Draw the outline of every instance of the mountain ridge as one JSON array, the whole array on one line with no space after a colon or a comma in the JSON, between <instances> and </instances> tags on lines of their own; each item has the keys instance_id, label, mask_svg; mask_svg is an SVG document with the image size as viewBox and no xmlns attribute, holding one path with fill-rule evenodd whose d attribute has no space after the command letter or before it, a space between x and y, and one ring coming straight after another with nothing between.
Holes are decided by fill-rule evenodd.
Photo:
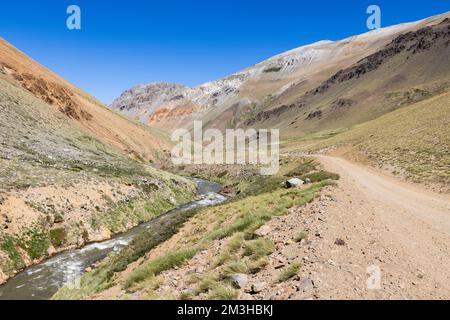
<instances>
[{"instance_id":1,"label":"mountain ridge","mask_svg":"<svg viewBox=\"0 0 450 320\"><path fill-rule=\"evenodd\" d=\"M116 110L123 108L127 109L126 115L169 132L178 127L189 127L192 120L203 120L209 125L223 130L225 126L239 123L239 118L254 111L254 104L258 106L259 111L270 110L274 105L271 101L281 96L285 97L296 88L301 87L312 89L341 69L345 69L362 59L380 50L397 36L403 33L436 23L450 14L446 13L415 22L405 23L377 30L335 41L326 40L320 41L279 54L248 68L221 79L203 84L192 88L184 86L181 92L176 92L177 99L172 100L175 96L170 96L165 99L146 97L142 91L136 95L140 105L136 108L127 104L132 97L125 101L120 97L114 101L111 107ZM156 84L148 84L149 88ZM187 114L185 110L193 110ZM231 122L230 117L236 118ZM140 88L146 88L146 84Z\"/></svg>"}]
</instances>

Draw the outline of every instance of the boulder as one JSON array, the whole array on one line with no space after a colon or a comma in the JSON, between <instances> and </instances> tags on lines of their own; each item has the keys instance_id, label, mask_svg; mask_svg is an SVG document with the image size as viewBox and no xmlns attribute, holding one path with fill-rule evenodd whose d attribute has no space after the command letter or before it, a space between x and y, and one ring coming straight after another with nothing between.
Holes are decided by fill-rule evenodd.
<instances>
[{"instance_id":1,"label":"boulder","mask_svg":"<svg viewBox=\"0 0 450 320\"><path fill-rule=\"evenodd\" d=\"M298 187L304 184L304 181L300 179L296 178L292 178L288 180L285 183L286 188L293 188Z\"/></svg>"}]
</instances>

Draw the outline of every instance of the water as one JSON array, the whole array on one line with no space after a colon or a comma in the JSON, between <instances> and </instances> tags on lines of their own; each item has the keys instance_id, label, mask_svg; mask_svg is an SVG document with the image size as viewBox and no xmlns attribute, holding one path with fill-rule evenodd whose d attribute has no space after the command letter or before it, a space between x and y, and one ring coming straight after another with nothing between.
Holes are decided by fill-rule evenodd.
<instances>
[{"instance_id":1,"label":"water","mask_svg":"<svg viewBox=\"0 0 450 320\"><path fill-rule=\"evenodd\" d=\"M209 206L223 202L227 198L217 193L222 189L219 184L198 179L196 179L200 199L180 206L169 212L134 228L109 240L99 243L90 244L80 249L66 251L51 258L37 265L28 268L16 276L0 287L0 300L42 300L49 299L62 287L67 283L71 283L85 272L86 268L103 259L111 252L120 250L127 245L139 234L160 219L200 206Z\"/></svg>"}]
</instances>

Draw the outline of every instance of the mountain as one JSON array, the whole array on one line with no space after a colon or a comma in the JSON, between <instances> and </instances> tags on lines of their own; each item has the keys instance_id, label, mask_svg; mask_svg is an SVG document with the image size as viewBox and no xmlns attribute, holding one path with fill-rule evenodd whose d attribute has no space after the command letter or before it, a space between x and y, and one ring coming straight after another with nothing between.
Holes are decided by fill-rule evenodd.
<instances>
[{"instance_id":1,"label":"mountain","mask_svg":"<svg viewBox=\"0 0 450 320\"><path fill-rule=\"evenodd\" d=\"M113 107L124 114L167 131L180 127L190 128L193 120L203 120L205 127L281 128L281 154L279 170L272 176L259 176L255 166L237 165L183 165L173 169L187 175L220 182L225 188L221 191L231 197L224 203L170 216L174 223L153 223L122 250L105 258L81 276L79 289L66 285L54 295L54 299L160 299L200 300L263 299L402 299L445 298L449 296L448 249L450 240L448 236L450 204L447 196L424 190L423 186L441 187L440 192L448 192L450 184L450 69L450 24L449 13L413 23L400 25L337 41L323 41L282 54L229 77L193 88L167 83L143 85L130 89L114 102ZM382 270L392 281L382 281L383 290L371 290L366 280L370 268L375 276ZM304 181L299 187L287 188L292 177ZM403 177L422 185L415 187L389 175Z\"/></svg>"},{"instance_id":2,"label":"mountain","mask_svg":"<svg viewBox=\"0 0 450 320\"><path fill-rule=\"evenodd\" d=\"M437 133L438 128L447 128L445 120L448 116L442 106L448 103L450 87L450 12L415 22L398 25L337 41L323 41L286 52L229 77L193 88L152 84L129 91L114 102L113 109L126 109L129 116L169 132L175 128L184 127L190 129L194 120L202 120L205 127L226 128L279 128L281 133L283 151L309 153L344 148L346 157L378 167L391 174L447 192L450 175L448 169L448 129ZM382 124L390 125L385 131L396 137L395 144L380 133ZM433 117L416 116L425 110L432 113ZM145 90L150 90L155 95L147 95ZM441 137L440 143L432 137ZM372 137L384 136L378 140ZM172 91L165 88L177 88Z\"/></svg>"},{"instance_id":3,"label":"mountain","mask_svg":"<svg viewBox=\"0 0 450 320\"><path fill-rule=\"evenodd\" d=\"M94 98L34 61L2 39L0 37L0 72L9 79L45 103L50 105L87 130L103 142L110 145L135 157L154 161L163 150L169 148L170 144L163 134L147 127L137 125L117 113L113 112L100 102Z\"/></svg>"},{"instance_id":4,"label":"mountain","mask_svg":"<svg viewBox=\"0 0 450 320\"><path fill-rule=\"evenodd\" d=\"M141 85L127 91L114 101L111 107L135 119L167 131L180 127L189 127L194 120L202 120L207 127L221 128L239 126L264 126L279 127L287 134L296 136L321 129L346 126L372 119L396 108L403 96L414 100L441 90L445 87L448 69L445 60L448 56L446 31L449 13L412 23L407 23L370 32L338 41L322 41L286 52L221 80L211 82L192 88L171 84L157 84ZM423 86L416 92L407 92L415 85ZM439 42L430 46L426 44L433 41L434 36ZM374 107L375 103L381 103L382 107ZM360 111L358 115L354 115L354 110Z\"/></svg>"},{"instance_id":5,"label":"mountain","mask_svg":"<svg viewBox=\"0 0 450 320\"><path fill-rule=\"evenodd\" d=\"M161 161L170 145L165 134L132 121L108 108L92 97L37 63L1 39L0 44L0 277L0 284L22 269L67 248L79 247L86 243L110 238L113 234L124 231L170 209L194 196L195 190L193 183L185 179L158 170L150 166L150 162Z\"/></svg>"}]
</instances>

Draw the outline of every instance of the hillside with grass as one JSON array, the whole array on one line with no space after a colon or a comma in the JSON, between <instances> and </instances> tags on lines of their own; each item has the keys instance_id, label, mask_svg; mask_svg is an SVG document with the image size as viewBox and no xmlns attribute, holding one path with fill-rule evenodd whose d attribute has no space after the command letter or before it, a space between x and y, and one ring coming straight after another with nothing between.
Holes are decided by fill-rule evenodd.
<instances>
[{"instance_id":1,"label":"hillside with grass","mask_svg":"<svg viewBox=\"0 0 450 320\"><path fill-rule=\"evenodd\" d=\"M195 197L195 184L191 181L150 167L150 161L156 161L164 152L158 148L167 144L165 136L157 131L132 122L111 111L50 73L45 73L41 67L19 54L12 56L6 53L14 52L10 46L0 41L0 242L0 284L26 267L66 249L80 247L90 242L104 240L165 212ZM33 76L24 72L25 64ZM126 139L120 136L126 134ZM18 70L22 70L19 77Z\"/></svg>"},{"instance_id":2,"label":"hillside with grass","mask_svg":"<svg viewBox=\"0 0 450 320\"><path fill-rule=\"evenodd\" d=\"M211 169L217 178L216 172L221 171L220 180L228 190L234 190L235 196L223 204L208 208L201 208L185 213L176 224L174 228L155 227L137 238L121 252L111 255L95 267L93 271L82 276L80 289L65 287L55 295L55 299L237 299L245 293L235 280L236 273L245 278L260 275L272 279L270 286L276 286L279 282L288 287L299 271L300 265L300 257L293 259L282 268L278 267L277 256L282 254L282 246L277 245L260 230L266 223L274 219L281 219L290 213L290 209L312 202L328 186L333 186L338 176L322 170L318 164L312 160L284 159L282 163L282 169L278 175L269 177L255 175L252 168L245 169L231 166L221 166ZM301 188L288 189L282 184L286 179L294 176L309 179L312 183ZM182 168L185 174L207 178L211 176L209 170L194 167ZM299 228L290 242L299 244L301 240L298 236L305 232Z\"/></svg>"},{"instance_id":3,"label":"hillside with grass","mask_svg":"<svg viewBox=\"0 0 450 320\"><path fill-rule=\"evenodd\" d=\"M33 60L0 37L0 73L3 77L52 107L87 130L93 136L102 142L137 160L157 162L165 157L165 152L170 149L171 144L166 134L160 131L130 120L116 112L111 110L101 102Z\"/></svg>"},{"instance_id":4,"label":"hillside with grass","mask_svg":"<svg viewBox=\"0 0 450 320\"><path fill-rule=\"evenodd\" d=\"M443 192L449 192L450 178L450 91L431 98L401 108L371 121L347 128L334 131L324 131L298 139L286 140L285 151L290 152L299 151L313 153L324 152L349 158L381 169L401 178L424 185L435 187Z\"/></svg>"}]
</instances>

